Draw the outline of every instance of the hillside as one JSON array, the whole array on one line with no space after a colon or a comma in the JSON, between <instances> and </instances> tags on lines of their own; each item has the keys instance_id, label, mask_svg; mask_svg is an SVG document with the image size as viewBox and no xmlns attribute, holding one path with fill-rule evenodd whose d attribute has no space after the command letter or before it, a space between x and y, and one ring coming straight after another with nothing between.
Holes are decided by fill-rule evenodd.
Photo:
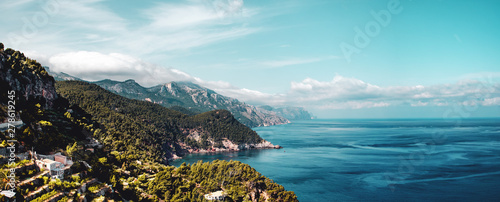
<instances>
[{"instance_id":1,"label":"hillside","mask_svg":"<svg viewBox=\"0 0 500 202\"><path fill-rule=\"evenodd\" d=\"M104 126L107 131L113 130L111 134L99 133L94 134L106 145L110 145L114 150L122 151L131 145L141 150L129 152L141 158L158 158L162 157L175 158L189 152L208 150L234 150L254 148L272 148L273 145L259 137L257 133L237 121L228 111L220 110L207 112L193 116L189 116L153 103L125 98L110 92L94 84L78 81L63 81L56 84L58 93L71 103L77 105L90 114L96 122ZM236 145L234 149L224 145Z\"/></svg>"},{"instance_id":2,"label":"hillside","mask_svg":"<svg viewBox=\"0 0 500 202\"><path fill-rule=\"evenodd\" d=\"M33 159L23 160L18 158L12 159L0 155L0 185L4 188L14 181L12 200L0 194L0 201L17 200L45 201L49 200L60 201L128 200L139 201L203 201L204 194L223 189L229 201L297 201L295 194L285 189L259 173L249 166L240 162L215 161L211 163L200 163L192 165L183 165L177 168L162 164L162 158L169 154L181 153L187 148L204 148L228 142L250 148L264 142L255 132L240 123L227 111L222 110L209 112L189 117L181 113L147 102L127 99L107 91L95 85L79 81L57 83L59 95L52 76L37 62L24 56L21 52L10 49L4 50L0 42L0 85L3 91L0 101L0 121L3 125L14 121L22 123L14 128L10 126L8 131L0 131L0 150L5 151L6 146L14 145L16 156L26 155L28 150L33 150L40 154L59 152L72 158L74 164L69 168L73 174L62 179L54 179L35 165ZM97 145L89 144L93 138L98 138ZM198 141L187 136L198 134ZM103 195L97 194L97 190L103 190ZM16 143L6 143L12 139ZM17 177L10 179L11 174Z\"/></svg>"},{"instance_id":3,"label":"hillside","mask_svg":"<svg viewBox=\"0 0 500 202\"><path fill-rule=\"evenodd\" d=\"M82 126L67 119L64 114L69 106L67 101L59 96L56 92L54 84L54 80L41 65L34 60L25 57L23 53L10 49L4 51L0 51L0 87L2 90L0 93L0 123L6 124L14 121L21 122L20 128L15 131L15 139L25 148L33 148L40 152L47 152L64 148L70 143L77 141L83 140L86 136ZM1 140L9 140L5 135L0 135ZM85 116L84 113L78 116Z\"/></svg>"},{"instance_id":4,"label":"hillside","mask_svg":"<svg viewBox=\"0 0 500 202\"><path fill-rule=\"evenodd\" d=\"M273 112L262 110L256 107L219 94L211 90L190 82L172 82L162 85L155 86L150 88L146 88L141 86L133 80L129 80L122 82L107 80L102 80L94 83L110 91L131 99L144 100L162 105L162 106L175 109L184 108L187 110L180 110L186 113L192 112L197 113L221 109L230 111L237 120L249 127L268 126L289 123L287 119L280 116Z\"/></svg>"}]
</instances>

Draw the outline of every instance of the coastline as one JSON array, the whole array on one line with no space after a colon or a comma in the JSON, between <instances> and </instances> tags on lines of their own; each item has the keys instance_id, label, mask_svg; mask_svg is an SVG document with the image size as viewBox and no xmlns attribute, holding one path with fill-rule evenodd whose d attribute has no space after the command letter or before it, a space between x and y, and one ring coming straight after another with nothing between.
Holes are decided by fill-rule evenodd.
<instances>
[{"instance_id":1,"label":"coastline","mask_svg":"<svg viewBox=\"0 0 500 202\"><path fill-rule=\"evenodd\" d=\"M189 154L210 153L222 153L237 152L246 150L250 150L273 149L282 149L283 147L279 145L274 145L270 142L266 140L264 140L260 143L256 144L249 144L245 143L239 145L235 144L228 140L223 140L223 144L225 148L213 147L210 149L193 149L191 148L183 150L180 154L180 156L176 154L172 154L172 157L168 158L168 161L178 160Z\"/></svg>"},{"instance_id":2,"label":"coastline","mask_svg":"<svg viewBox=\"0 0 500 202\"><path fill-rule=\"evenodd\" d=\"M255 144L250 143L250 144L246 143L238 145L233 143L225 138L223 141L224 148L217 147L213 147L213 146L209 149L195 149L191 148L183 143L179 145L184 148L182 150L179 154L171 154L171 157L167 158L167 162L181 159L185 156L189 154L210 153L216 153L237 152L247 150L273 149L282 149L283 147L279 145L275 145L268 141L264 139L261 143ZM262 125L254 128L268 127L272 126L285 125L292 123L289 119L288 122L271 125ZM215 143L212 141L212 146Z\"/></svg>"}]
</instances>

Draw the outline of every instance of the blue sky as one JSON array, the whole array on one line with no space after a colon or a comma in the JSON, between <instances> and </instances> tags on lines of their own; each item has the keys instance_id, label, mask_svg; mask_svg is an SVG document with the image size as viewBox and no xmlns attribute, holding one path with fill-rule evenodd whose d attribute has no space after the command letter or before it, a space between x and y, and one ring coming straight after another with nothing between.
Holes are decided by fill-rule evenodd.
<instances>
[{"instance_id":1,"label":"blue sky","mask_svg":"<svg viewBox=\"0 0 500 202\"><path fill-rule=\"evenodd\" d=\"M0 22L4 31L0 35L0 39L6 46L21 50L55 71L61 71L89 80L111 79L124 80L131 78L146 86L150 86L177 80L189 80L213 89L220 93L253 104L287 105L302 106L322 118L463 117L499 116L500 112L500 24L499 1L403 0L360 0L272 1L254 0L123 1L113 0L65 1L61 0L7 0L0 3L5 17Z\"/></svg>"}]
</instances>

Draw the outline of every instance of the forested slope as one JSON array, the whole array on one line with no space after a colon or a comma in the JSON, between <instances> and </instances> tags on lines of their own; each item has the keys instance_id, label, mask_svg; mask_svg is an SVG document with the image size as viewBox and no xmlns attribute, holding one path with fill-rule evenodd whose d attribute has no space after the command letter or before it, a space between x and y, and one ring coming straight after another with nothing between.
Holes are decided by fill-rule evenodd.
<instances>
[{"instance_id":1,"label":"forested slope","mask_svg":"<svg viewBox=\"0 0 500 202\"><path fill-rule=\"evenodd\" d=\"M113 150L123 151L141 158L152 158L159 160L164 157L171 157L180 153L187 148L194 149L204 149L222 146L222 141L226 139L235 144L258 144L264 140L254 131L240 123L228 112L224 110L211 111L193 116L189 116L153 103L125 98L110 92L96 85L80 81L61 81L56 84L57 92L71 103L77 105L93 116L94 120L101 124L104 130L95 131L94 136L102 140L105 145L110 145ZM201 136L198 140L188 137L191 133L195 132Z\"/></svg>"},{"instance_id":2,"label":"forested slope","mask_svg":"<svg viewBox=\"0 0 500 202\"><path fill-rule=\"evenodd\" d=\"M44 172L36 169L27 171L20 169L12 169L4 156L0 156L0 184L3 188L10 180L5 173L16 170L15 200L24 202L34 190L46 191L32 201L42 201L54 195L61 195L63 201L70 199L77 201L83 199L90 201L99 199L120 201L124 199L135 201L204 201L203 195L218 190L225 190L228 195L225 201L296 201L296 195L263 176L248 165L238 162L215 161L211 163L199 163L192 165L183 165L177 168L163 164L164 157L179 148L179 143L189 138L186 130L200 131L209 140L216 142L222 139L230 139L235 142L258 142L263 141L257 134L237 121L226 111L214 111L190 117L179 112L150 103L127 99L108 92L97 86L82 82L63 82L57 84L59 94L55 91L54 80L39 63L24 56L21 52L8 49L4 51L0 47L0 84L2 91L0 102L0 122L11 122L7 118L13 117L17 121L22 121L24 125L10 128L15 134L12 138L8 132L0 132L1 140L15 140L16 155L34 149L39 155L59 152L72 158L74 163L70 169L74 175L59 179L51 179L45 176L40 176L30 183L21 184L19 182ZM113 191L107 192L101 198L91 192L107 184L112 185ZM89 186L87 191L78 195L76 190L89 180L95 180L95 184ZM98 138L105 147L87 146L91 138ZM32 162L15 158L15 166L22 166ZM0 195L0 201L8 200L5 196ZM15 92L14 96L9 96L6 92ZM209 144L205 145L195 142L199 146L214 146ZM2 142L1 147L7 146Z\"/></svg>"}]
</instances>

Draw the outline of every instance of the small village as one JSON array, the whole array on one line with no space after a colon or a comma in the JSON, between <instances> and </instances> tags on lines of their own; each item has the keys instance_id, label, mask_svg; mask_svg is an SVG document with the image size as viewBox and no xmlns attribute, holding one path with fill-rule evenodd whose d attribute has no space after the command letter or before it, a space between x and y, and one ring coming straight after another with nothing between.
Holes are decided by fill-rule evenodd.
<instances>
[{"instance_id":1,"label":"small village","mask_svg":"<svg viewBox=\"0 0 500 202\"><path fill-rule=\"evenodd\" d=\"M158 202L173 201L266 201L270 198L274 201L297 201L295 193L286 190L283 186L264 176L250 166L239 161L216 160L211 162L198 161L192 164L183 163L179 166L171 166L171 157L183 153L181 144L191 144L194 149L206 149L215 143L207 140L217 140L220 147L224 147L221 139L249 146L245 149L255 149L265 142L254 130L239 122L228 110L214 110L197 115L189 116L181 112L158 105L122 97L93 84L82 81L66 82L56 82L43 66L35 60L26 57L22 52L9 48L4 51L0 42L0 84L3 89L12 89L4 93L6 99L0 100L0 202L7 201L61 202L74 201L83 202L92 201L153 201ZM192 141L180 130L186 128L198 130L205 134L200 141Z\"/></svg>"},{"instance_id":2,"label":"small village","mask_svg":"<svg viewBox=\"0 0 500 202\"><path fill-rule=\"evenodd\" d=\"M86 170L75 172L74 159L59 152L51 154L43 155L33 150L15 154L16 158L15 177L16 181L15 186L17 187L16 192L21 191L25 201L36 201L34 202L45 201L53 202L62 201L77 201L85 202L94 199L91 201L104 201L106 196L112 195L114 191L111 185L99 182L96 178L90 177ZM2 165L2 186L6 187L4 183L8 181L7 177L8 173L12 168L8 166L8 150L5 144L0 144L0 165ZM85 146L85 152L94 152L94 150L103 147L94 139L88 139L87 144L76 149L83 149ZM6 201L14 201L14 197L15 193L9 190L4 190L0 192L1 197L5 197ZM90 165L84 161L80 161L87 169L91 169Z\"/></svg>"},{"instance_id":3,"label":"small village","mask_svg":"<svg viewBox=\"0 0 500 202\"><path fill-rule=\"evenodd\" d=\"M101 182L97 179L90 176L86 170L92 168L86 161L77 161L87 168L83 171L74 173L74 167L75 163L73 158L65 155L60 152L44 155L32 150L20 153L16 153L16 165L15 169L16 183L17 191L21 190L23 197L25 201L42 202L40 201L55 202L67 202L76 201L80 202L95 201L115 201L110 199L116 192L111 185ZM2 165L3 175L7 176L7 170L11 169L8 165L6 156L9 156L7 147L0 143L0 164ZM223 201L227 196L225 191L220 190L210 193L204 195L204 198L209 201ZM93 152L97 149L102 149L102 145L96 140L92 138L87 140L87 144L77 149L83 149L85 146L85 152ZM5 197L6 201L15 201L15 192L4 190L0 192L0 197ZM129 182L123 182L123 186L128 186ZM9 181L5 177L2 182ZM140 164L140 161L136 162Z\"/></svg>"}]
</instances>

